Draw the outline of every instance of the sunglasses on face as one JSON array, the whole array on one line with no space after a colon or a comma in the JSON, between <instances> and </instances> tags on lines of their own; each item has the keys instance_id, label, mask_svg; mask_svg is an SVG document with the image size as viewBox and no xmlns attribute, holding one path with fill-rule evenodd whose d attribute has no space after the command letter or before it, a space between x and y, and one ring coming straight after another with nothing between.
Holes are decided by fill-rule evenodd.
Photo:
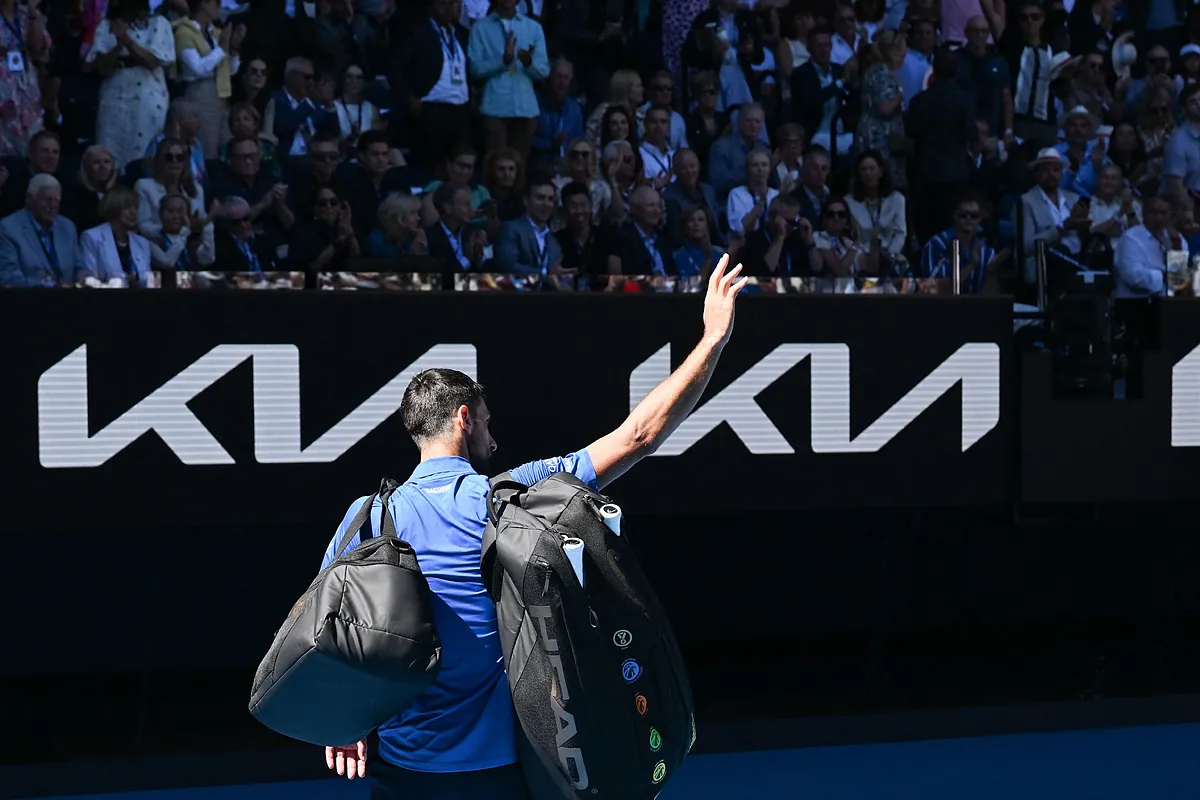
<instances>
[{"instance_id":1,"label":"sunglasses on face","mask_svg":"<svg viewBox=\"0 0 1200 800\"><path fill-rule=\"evenodd\" d=\"M330 208L337 207L340 201L336 198L318 198L316 201L316 206L322 208Z\"/></svg>"},{"instance_id":2,"label":"sunglasses on face","mask_svg":"<svg viewBox=\"0 0 1200 800\"><path fill-rule=\"evenodd\" d=\"M963 210L958 212L959 218L966 219L977 219L981 218L981 212L977 211L969 211Z\"/></svg>"},{"instance_id":3,"label":"sunglasses on face","mask_svg":"<svg viewBox=\"0 0 1200 800\"><path fill-rule=\"evenodd\" d=\"M833 219L845 219L848 215L847 211L843 210L829 210L825 212L825 217Z\"/></svg>"},{"instance_id":4,"label":"sunglasses on face","mask_svg":"<svg viewBox=\"0 0 1200 800\"><path fill-rule=\"evenodd\" d=\"M1033 22L1039 22L1043 20L1043 15L1039 13L1032 13L1028 14L1024 14L1020 16L1020 21L1028 23Z\"/></svg>"},{"instance_id":5,"label":"sunglasses on face","mask_svg":"<svg viewBox=\"0 0 1200 800\"><path fill-rule=\"evenodd\" d=\"M249 67L247 71L250 76L259 77L266 77L266 68Z\"/></svg>"},{"instance_id":6,"label":"sunglasses on face","mask_svg":"<svg viewBox=\"0 0 1200 800\"><path fill-rule=\"evenodd\" d=\"M328 152L314 152L309 154L310 158L315 161L322 162L333 162L338 161L340 157L338 153Z\"/></svg>"},{"instance_id":7,"label":"sunglasses on face","mask_svg":"<svg viewBox=\"0 0 1200 800\"><path fill-rule=\"evenodd\" d=\"M180 152L169 152L164 154L163 159L165 162L172 163L177 163L185 161L185 155Z\"/></svg>"},{"instance_id":8,"label":"sunglasses on face","mask_svg":"<svg viewBox=\"0 0 1200 800\"><path fill-rule=\"evenodd\" d=\"M671 92L674 88L672 84L656 84L651 86L651 90L659 92Z\"/></svg>"},{"instance_id":9,"label":"sunglasses on face","mask_svg":"<svg viewBox=\"0 0 1200 800\"><path fill-rule=\"evenodd\" d=\"M570 151L569 155L573 158L587 158L591 156L591 150L574 150Z\"/></svg>"}]
</instances>

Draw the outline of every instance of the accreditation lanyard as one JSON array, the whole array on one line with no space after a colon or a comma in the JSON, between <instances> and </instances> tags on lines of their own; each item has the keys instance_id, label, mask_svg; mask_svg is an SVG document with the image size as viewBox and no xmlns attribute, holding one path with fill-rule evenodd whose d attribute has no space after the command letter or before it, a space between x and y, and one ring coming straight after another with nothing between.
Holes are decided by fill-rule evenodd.
<instances>
[{"instance_id":1,"label":"accreditation lanyard","mask_svg":"<svg viewBox=\"0 0 1200 800\"><path fill-rule=\"evenodd\" d=\"M537 262L542 275L545 276L548 271L548 243L544 243L549 235L548 227L544 232L539 230L531 218L530 223L534 233L534 241L537 252Z\"/></svg>"}]
</instances>

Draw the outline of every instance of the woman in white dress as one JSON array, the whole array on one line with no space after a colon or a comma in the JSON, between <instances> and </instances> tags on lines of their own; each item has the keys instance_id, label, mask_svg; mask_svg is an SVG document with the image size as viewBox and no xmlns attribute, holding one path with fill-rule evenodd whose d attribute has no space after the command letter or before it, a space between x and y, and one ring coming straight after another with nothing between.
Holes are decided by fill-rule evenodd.
<instances>
[{"instance_id":1,"label":"woman in white dress","mask_svg":"<svg viewBox=\"0 0 1200 800\"><path fill-rule=\"evenodd\" d=\"M116 159L118 169L123 171L127 164L143 157L152 140L161 133L166 120L169 98L164 68L175 62L175 47L170 23L162 15L151 15L147 0L123 0L110 6L109 15L97 28L92 46L85 59L105 79L101 85L96 137L96 143L108 147Z\"/></svg>"},{"instance_id":2,"label":"woman in white dress","mask_svg":"<svg viewBox=\"0 0 1200 800\"><path fill-rule=\"evenodd\" d=\"M338 116L340 137L345 148L352 151L356 148L358 139L363 132L383 127L378 111L371 102L364 97L366 86L366 78L363 68L353 63L346 70L342 77L341 86L341 98L335 101L335 108Z\"/></svg>"}]
</instances>

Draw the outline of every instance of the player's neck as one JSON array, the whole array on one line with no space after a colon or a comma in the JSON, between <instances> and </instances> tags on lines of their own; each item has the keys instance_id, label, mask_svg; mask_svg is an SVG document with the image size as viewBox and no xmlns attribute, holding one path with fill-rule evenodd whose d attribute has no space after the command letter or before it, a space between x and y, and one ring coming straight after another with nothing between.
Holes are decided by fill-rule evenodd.
<instances>
[{"instance_id":1,"label":"player's neck","mask_svg":"<svg viewBox=\"0 0 1200 800\"><path fill-rule=\"evenodd\" d=\"M433 458L458 457L469 460L466 448L464 442L436 442L428 444L420 450L420 461L424 462Z\"/></svg>"}]
</instances>

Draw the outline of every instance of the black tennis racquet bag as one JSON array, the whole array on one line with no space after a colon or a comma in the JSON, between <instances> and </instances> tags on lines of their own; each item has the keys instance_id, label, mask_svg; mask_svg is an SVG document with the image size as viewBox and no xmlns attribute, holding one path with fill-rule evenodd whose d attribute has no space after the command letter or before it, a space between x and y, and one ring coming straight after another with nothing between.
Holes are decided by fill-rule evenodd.
<instances>
[{"instance_id":1,"label":"black tennis racquet bag","mask_svg":"<svg viewBox=\"0 0 1200 800\"><path fill-rule=\"evenodd\" d=\"M254 676L249 709L264 725L290 738L325 746L346 746L365 739L376 727L403 710L434 682L440 667L441 648L433 619L431 593L411 545L399 538L387 502L399 485L384 479L379 492L369 497L348 527L337 549L338 557L322 570L292 609ZM370 512L377 496L383 500L381 535L373 539ZM348 553L344 552L356 533L361 533L360 544Z\"/></svg>"},{"instance_id":2,"label":"black tennis racquet bag","mask_svg":"<svg viewBox=\"0 0 1200 800\"><path fill-rule=\"evenodd\" d=\"M597 796L627 800L651 800L679 769L695 741L694 706L686 668L664 611L640 567L627 536L619 533L619 509L569 473L557 473L529 488L504 474L492 480L483 545L482 573L497 607L499 630L517 721L520 759L533 800L580 800ZM568 554L579 555L582 543L582 585Z\"/></svg>"}]
</instances>

